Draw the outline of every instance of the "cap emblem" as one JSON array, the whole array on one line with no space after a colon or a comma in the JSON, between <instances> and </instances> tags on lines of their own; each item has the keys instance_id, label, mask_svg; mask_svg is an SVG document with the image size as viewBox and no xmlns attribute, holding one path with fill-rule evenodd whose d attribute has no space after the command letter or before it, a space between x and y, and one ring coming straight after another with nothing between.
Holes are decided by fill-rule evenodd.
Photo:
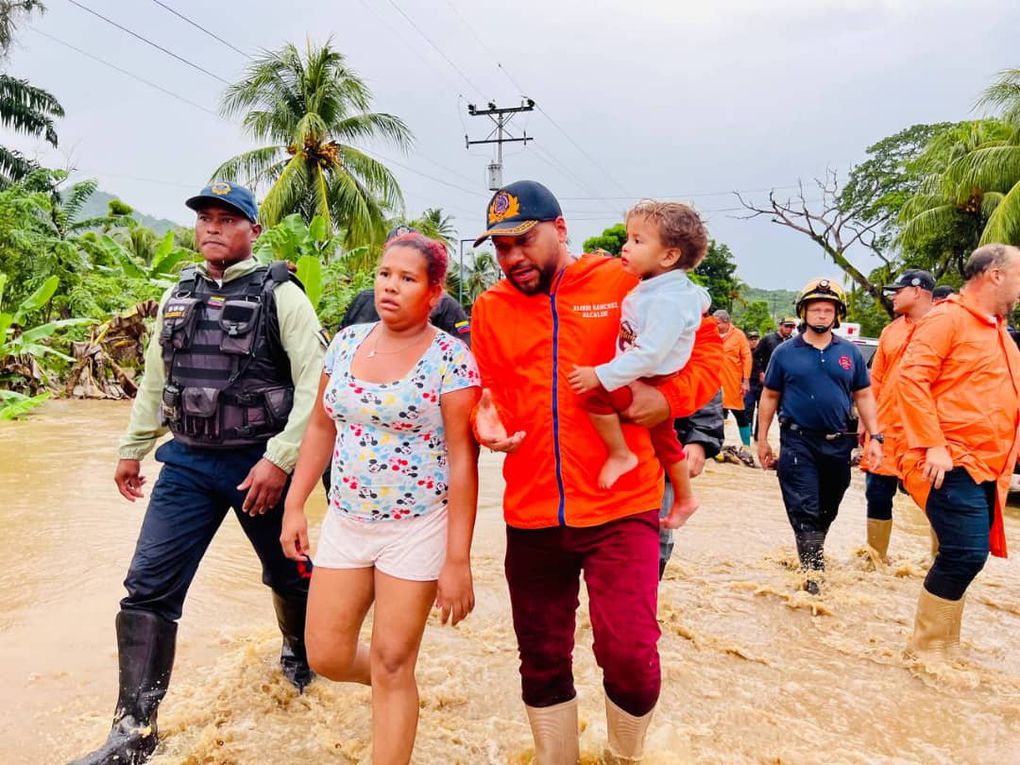
<instances>
[{"instance_id":1,"label":"cap emblem","mask_svg":"<svg viewBox=\"0 0 1020 765\"><path fill-rule=\"evenodd\" d=\"M503 221L508 218L514 217L520 213L520 205L517 197L505 191L500 191L493 199L490 205L488 213L488 221L490 226Z\"/></svg>"},{"instance_id":2,"label":"cap emblem","mask_svg":"<svg viewBox=\"0 0 1020 765\"><path fill-rule=\"evenodd\" d=\"M219 181L213 183L210 187L210 191L217 196L224 196L228 195L232 192L232 188L230 184L226 182Z\"/></svg>"}]
</instances>

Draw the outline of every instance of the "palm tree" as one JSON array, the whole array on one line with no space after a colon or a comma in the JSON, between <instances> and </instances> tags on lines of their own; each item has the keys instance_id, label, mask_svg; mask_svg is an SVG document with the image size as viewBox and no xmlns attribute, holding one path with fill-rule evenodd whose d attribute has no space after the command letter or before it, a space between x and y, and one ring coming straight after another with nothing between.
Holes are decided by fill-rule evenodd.
<instances>
[{"instance_id":1,"label":"palm tree","mask_svg":"<svg viewBox=\"0 0 1020 765\"><path fill-rule=\"evenodd\" d=\"M407 224L420 231L425 235L446 245L448 252L453 253L457 243L457 233L453 223L453 216L444 214L440 208L430 208L425 210L419 218L411 221Z\"/></svg>"},{"instance_id":2,"label":"palm tree","mask_svg":"<svg viewBox=\"0 0 1020 765\"><path fill-rule=\"evenodd\" d=\"M56 148L58 140L54 125L54 119L64 116L63 109L55 97L43 89L33 86L26 81L0 73L0 126L34 137L44 137L47 142ZM18 16L26 16L34 10L45 11L44 5L36 0L0 0L0 59L6 58L12 42ZM27 176L36 165L15 150L0 145L0 186L8 185L13 181Z\"/></svg>"},{"instance_id":3,"label":"palm tree","mask_svg":"<svg viewBox=\"0 0 1020 765\"><path fill-rule=\"evenodd\" d=\"M273 225L295 211L309 221L317 214L324 216L330 228L342 229L346 246L356 246L380 239L387 215L403 208L403 199L396 179L386 167L353 144L379 139L406 151L413 138L404 122L391 114L370 112L371 95L365 82L348 67L345 57L328 42L320 48L308 43L303 56L292 43L277 52L266 52L249 66L243 80L228 88L222 99L221 112L228 117L243 115L243 124L252 138L273 144L234 157L217 168L212 177L270 186L259 211L264 225Z\"/></svg>"},{"instance_id":4,"label":"palm tree","mask_svg":"<svg viewBox=\"0 0 1020 765\"><path fill-rule=\"evenodd\" d=\"M934 140L931 155L941 151L944 162L923 185L918 200L903 210L907 225L904 229L905 242L913 237L928 235L938 228L959 220L961 215L971 223L977 223L979 232L975 245L991 242L1020 243L1020 68L1002 71L996 82L986 89L976 106L998 111L1001 117L961 124L942 137L941 147Z\"/></svg>"}]
</instances>

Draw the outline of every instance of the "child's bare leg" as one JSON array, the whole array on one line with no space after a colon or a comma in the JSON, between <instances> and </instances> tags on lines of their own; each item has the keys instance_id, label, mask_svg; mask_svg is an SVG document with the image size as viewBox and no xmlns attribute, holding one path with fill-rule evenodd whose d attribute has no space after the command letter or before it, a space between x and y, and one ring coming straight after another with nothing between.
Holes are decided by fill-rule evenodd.
<instances>
[{"instance_id":1,"label":"child's bare leg","mask_svg":"<svg viewBox=\"0 0 1020 765\"><path fill-rule=\"evenodd\" d=\"M638 463L637 457L629 448L624 437L619 416L615 414L590 414L591 421L608 451L607 458L601 469L598 482L601 489L610 489L621 476L637 467Z\"/></svg>"},{"instance_id":2,"label":"child's bare leg","mask_svg":"<svg viewBox=\"0 0 1020 765\"><path fill-rule=\"evenodd\" d=\"M666 518L662 520L662 525L668 528L677 528L685 524L698 508L700 504L692 491L687 461L684 460L663 466L672 484L674 501Z\"/></svg>"}]
</instances>

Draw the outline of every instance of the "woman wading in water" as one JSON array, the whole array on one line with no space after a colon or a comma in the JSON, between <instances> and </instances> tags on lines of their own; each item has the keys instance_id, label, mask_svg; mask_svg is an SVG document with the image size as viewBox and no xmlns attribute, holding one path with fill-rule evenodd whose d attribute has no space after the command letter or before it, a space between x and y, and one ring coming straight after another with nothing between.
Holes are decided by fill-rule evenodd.
<instances>
[{"instance_id":1,"label":"woman wading in water","mask_svg":"<svg viewBox=\"0 0 1020 765\"><path fill-rule=\"evenodd\" d=\"M431 605L442 610L442 622L456 624L474 608L470 554L477 499L477 448L471 433L470 414L480 394L476 363L464 344L429 324L429 313L440 298L448 258L444 246L419 234L405 234L388 242L376 274L375 299L381 322L349 326L334 339L326 355L316 408L303 441L285 509L281 540L286 556L299 560L309 555L305 502L332 457L332 480L327 514L323 522L309 594L306 634L309 662L314 671L332 680L369 684L372 688L373 764L409 763L415 739L419 706L414 666ZM359 630L372 603L376 606L370 645L359 644Z\"/></svg>"}]
</instances>

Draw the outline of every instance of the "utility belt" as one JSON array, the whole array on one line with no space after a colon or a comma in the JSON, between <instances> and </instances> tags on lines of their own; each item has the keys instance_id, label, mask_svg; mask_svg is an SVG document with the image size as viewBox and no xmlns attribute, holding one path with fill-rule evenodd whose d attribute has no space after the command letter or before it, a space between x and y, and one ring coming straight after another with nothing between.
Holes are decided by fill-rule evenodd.
<instances>
[{"instance_id":1,"label":"utility belt","mask_svg":"<svg viewBox=\"0 0 1020 765\"><path fill-rule=\"evenodd\" d=\"M843 431L829 432L805 428L789 418L784 417L779 419L781 430L786 430L804 435L824 438L825 440L834 442L844 438L857 437L857 420L854 418L848 418L847 429Z\"/></svg>"},{"instance_id":2,"label":"utility belt","mask_svg":"<svg viewBox=\"0 0 1020 765\"><path fill-rule=\"evenodd\" d=\"M264 442L284 429L293 403L293 387L285 386L249 391L242 391L204 387L181 387L171 381L164 386L161 401L161 416L163 424L169 428L176 438L189 445L210 448L227 448Z\"/></svg>"}]
</instances>

